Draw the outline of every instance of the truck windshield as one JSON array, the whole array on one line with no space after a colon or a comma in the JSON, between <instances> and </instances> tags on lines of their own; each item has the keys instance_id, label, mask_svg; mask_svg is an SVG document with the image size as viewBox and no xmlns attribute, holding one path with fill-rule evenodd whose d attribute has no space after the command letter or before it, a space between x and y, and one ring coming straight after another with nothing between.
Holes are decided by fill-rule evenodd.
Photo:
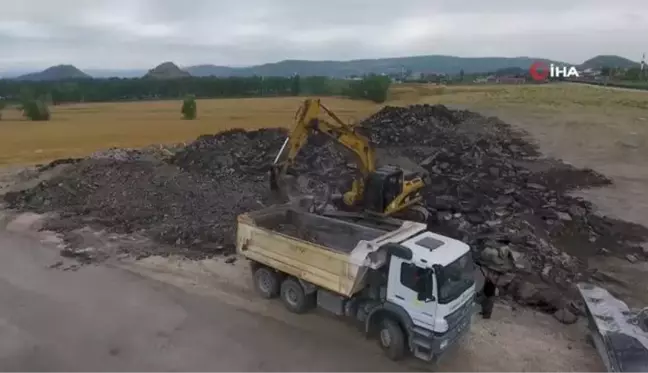
<instances>
[{"instance_id":1,"label":"truck windshield","mask_svg":"<svg viewBox=\"0 0 648 373\"><path fill-rule=\"evenodd\" d=\"M465 291L474 284L474 265L470 251L447 266L439 268L436 272L437 276L439 303L444 304L448 303L460 296Z\"/></svg>"}]
</instances>

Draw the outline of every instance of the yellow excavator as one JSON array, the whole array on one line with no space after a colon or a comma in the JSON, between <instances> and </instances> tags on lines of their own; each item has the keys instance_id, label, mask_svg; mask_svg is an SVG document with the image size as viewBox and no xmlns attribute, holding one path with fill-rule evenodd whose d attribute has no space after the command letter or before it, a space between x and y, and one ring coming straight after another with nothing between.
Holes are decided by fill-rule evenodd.
<instances>
[{"instance_id":1,"label":"yellow excavator","mask_svg":"<svg viewBox=\"0 0 648 373\"><path fill-rule=\"evenodd\" d=\"M426 222L428 217L428 211L422 204L421 190L425 185L424 178L415 173L407 173L401 168L389 165L377 167L374 149L369 139L360 133L354 125L344 123L340 118L322 104L319 99L306 99L295 115L295 123L282 147L277 155L271 168L270 178L271 190L281 191L280 184L295 161L297 155L312 135L322 134L340 144L354 155L359 173L353 181L350 190L344 193L338 206L344 211L357 212L374 216L390 216L407 220Z\"/></svg>"}]
</instances>

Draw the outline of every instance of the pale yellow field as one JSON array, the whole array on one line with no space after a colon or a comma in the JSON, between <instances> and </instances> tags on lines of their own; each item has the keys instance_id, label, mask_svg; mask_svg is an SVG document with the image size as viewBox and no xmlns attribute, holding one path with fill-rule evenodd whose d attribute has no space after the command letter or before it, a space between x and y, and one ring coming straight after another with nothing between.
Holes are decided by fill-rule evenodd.
<instances>
[{"instance_id":1,"label":"pale yellow field","mask_svg":"<svg viewBox=\"0 0 648 373\"><path fill-rule=\"evenodd\" d=\"M52 119L47 122L31 122L22 118L17 110L9 108L4 110L0 124L0 164L32 164L65 157L85 156L97 150L113 147L140 147L152 144L186 142L202 134L213 133L233 128L254 129L264 127L290 126L294 113L304 98L282 98L220 99L198 101L198 119L194 121L181 120L180 101L165 101L122 103L77 104L52 107ZM648 93L563 84L539 86L476 86L442 87L430 85L396 85L392 90L388 105L406 105L420 103L441 103L489 111L495 110L497 115L502 111L533 115L540 112L544 115L554 114L570 116L574 126L581 127L580 121L600 118L600 112L618 115L620 120L614 125L625 128L637 112L645 113L648 107ZM383 106L367 102L341 98L325 97L322 101L346 121L362 120ZM645 131L645 123L639 123L637 131Z\"/></svg>"}]
</instances>

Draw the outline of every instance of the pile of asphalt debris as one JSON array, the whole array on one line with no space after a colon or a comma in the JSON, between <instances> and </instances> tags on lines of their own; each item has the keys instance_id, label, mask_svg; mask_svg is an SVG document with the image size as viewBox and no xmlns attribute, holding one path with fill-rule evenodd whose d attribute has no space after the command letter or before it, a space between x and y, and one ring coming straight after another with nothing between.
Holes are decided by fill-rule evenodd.
<instances>
[{"instance_id":1,"label":"pile of asphalt debris","mask_svg":"<svg viewBox=\"0 0 648 373\"><path fill-rule=\"evenodd\" d=\"M611 181L591 170L576 169L559 161L541 158L536 147L526 140L526 136L496 118L488 118L473 112L451 110L441 105L420 105L407 108L386 107L359 125L385 157L381 163L389 163L389 158L407 158L429 172L432 182L423 193L431 215L428 225L431 230L462 240L472 247L476 260L496 277L502 291L510 294L519 301L552 312L579 312L578 306L565 310L565 299L576 299L574 283L592 276L594 270L587 268L587 258L594 255L618 256L632 261L648 258L640 245L648 235L646 228L598 215L587 201L568 195L575 188L608 185ZM236 215L275 203L268 184L269 167L286 137L284 129L263 129L249 132L236 130L201 137L189 145L162 152L114 150L87 158L65 161L43 167L68 167L63 173L30 189L5 195L4 199L12 208L43 213L54 211L60 215L46 224L45 228L65 233L87 226L123 233L141 233L169 246L167 253L179 253L172 248L183 247L181 253L193 259L232 252L235 240ZM315 190L318 184L335 180L329 187L340 190L348 183L356 167L350 158L334 144L318 139L309 143L300 154L294 172L305 177L307 190Z\"/></svg>"}]
</instances>

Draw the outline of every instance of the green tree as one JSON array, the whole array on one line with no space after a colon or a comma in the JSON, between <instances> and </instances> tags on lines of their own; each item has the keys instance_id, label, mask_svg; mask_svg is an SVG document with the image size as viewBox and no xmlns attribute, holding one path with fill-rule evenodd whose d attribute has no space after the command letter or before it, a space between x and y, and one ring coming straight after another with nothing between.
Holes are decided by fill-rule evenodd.
<instances>
[{"instance_id":1,"label":"green tree","mask_svg":"<svg viewBox=\"0 0 648 373\"><path fill-rule=\"evenodd\" d=\"M462 83L464 80L465 73L463 69L461 69L459 75L459 79Z\"/></svg>"},{"instance_id":2,"label":"green tree","mask_svg":"<svg viewBox=\"0 0 648 373\"><path fill-rule=\"evenodd\" d=\"M327 95L331 93L330 79L326 77L320 76L310 76L308 77L300 78L301 91L306 94L311 95Z\"/></svg>"},{"instance_id":3,"label":"green tree","mask_svg":"<svg viewBox=\"0 0 648 373\"><path fill-rule=\"evenodd\" d=\"M624 75L624 79L627 80L635 81L640 80L641 76L641 69L638 67L633 67L626 70Z\"/></svg>"},{"instance_id":4,"label":"green tree","mask_svg":"<svg viewBox=\"0 0 648 373\"><path fill-rule=\"evenodd\" d=\"M24 102L30 99L51 95L51 105L57 105L62 103L85 102L106 102L163 99L182 100L190 92L198 98L278 96L290 96L299 91L299 95L328 95L341 94L342 88L348 85L347 81L337 80L322 76L276 77L252 76L254 77L195 77L161 80L136 78L86 79L73 79L61 81L34 81L0 80L0 95L10 101Z\"/></svg>"},{"instance_id":5,"label":"green tree","mask_svg":"<svg viewBox=\"0 0 648 373\"><path fill-rule=\"evenodd\" d=\"M349 97L359 99L367 99L377 103L382 103L386 101L391 83L391 79L387 76L375 75L369 75L358 81L351 81L347 94Z\"/></svg>"},{"instance_id":6,"label":"green tree","mask_svg":"<svg viewBox=\"0 0 648 373\"><path fill-rule=\"evenodd\" d=\"M30 86L20 86L18 95L21 103L24 103L28 101L33 100L35 96L34 89Z\"/></svg>"},{"instance_id":7,"label":"green tree","mask_svg":"<svg viewBox=\"0 0 648 373\"><path fill-rule=\"evenodd\" d=\"M23 115L33 121L46 121L50 120L50 112L48 107L44 100L40 99L28 99L22 102L22 107Z\"/></svg>"},{"instance_id":8,"label":"green tree","mask_svg":"<svg viewBox=\"0 0 648 373\"><path fill-rule=\"evenodd\" d=\"M183 119L190 120L194 120L197 116L197 106L195 98L195 96L191 95L189 95L185 97L181 110L182 116L183 114Z\"/></svg>"},{"instance_id":9,"label":"green tree","mask_svg":"<svg viewBox=\"0 0 648 373\"><path fill-rule=\"evenodd\" d=\"M293 76L292 81L291 90L291 94L294 96L299 96L301 92L301 80L300 76L297 74Z\"/></svg>"},{"instance_id":10,"label":"green tree","mask_svg":"<svg viewBox=\"0 0 648 373\"><path fill-rule=\"evenodd\" d=\"M43 98L44 103L48 105L49 106L53 104L53 98L51 93L49 92L48 92L43 96L42 100Z\"/></svg>"}]
</instances>

